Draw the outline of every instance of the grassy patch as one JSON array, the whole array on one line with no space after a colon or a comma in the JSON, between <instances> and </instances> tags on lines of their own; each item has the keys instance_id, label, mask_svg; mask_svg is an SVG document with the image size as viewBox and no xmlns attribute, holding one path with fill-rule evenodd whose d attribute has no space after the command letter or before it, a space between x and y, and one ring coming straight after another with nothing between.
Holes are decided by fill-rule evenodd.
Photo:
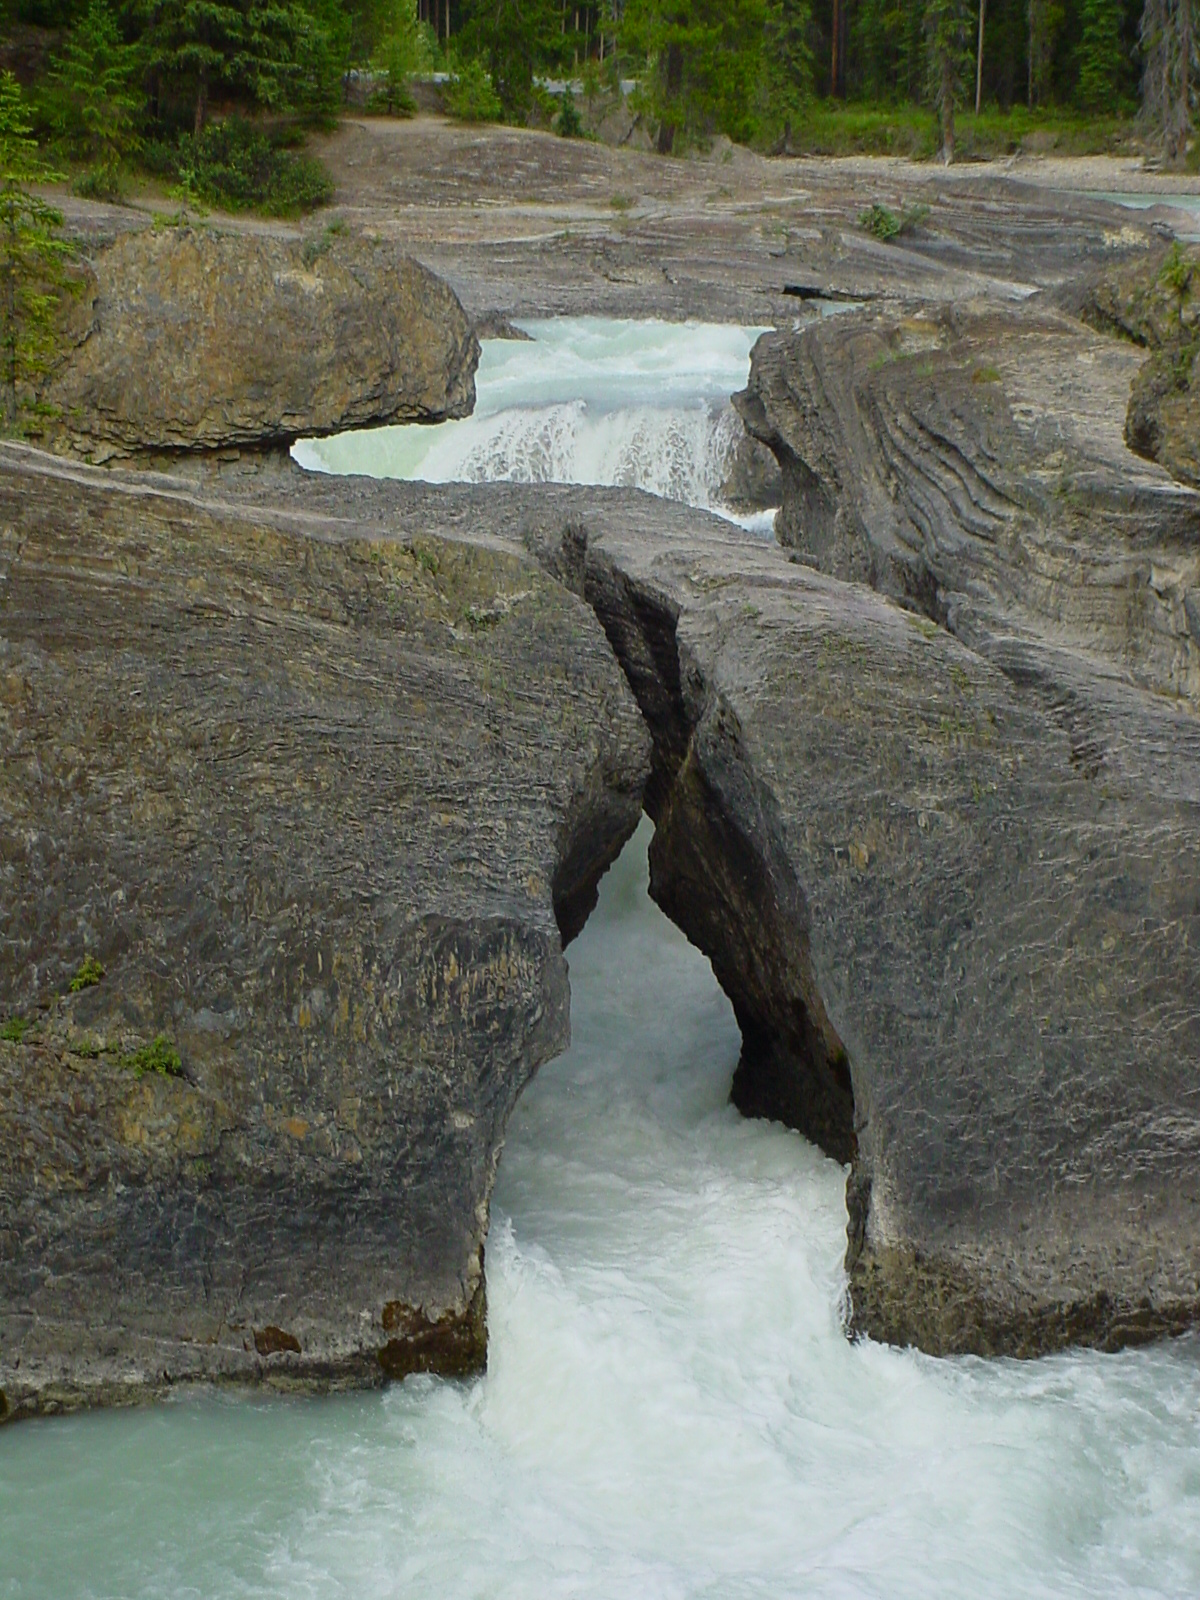
<instances>
[{"instance_id":1,"label":"grassy patch","mask_svg":"<svg viewBox=\"0 0 1200 1600\"><path fill-rule=\"evenodd\" d=\"M0 1040L12 1043L20 1044L27 1032L33 1024L25 1018L11 1017L0 1026Z\"/></svg>"},{"instance_id":2,"label":"grassy patch","mask_svg":"<svg viewBox=\"0 0 1200 1600\"><path fill-rule=\"evenodd\" d=\"M956 156L958 160L991 159L1024 150L1061 155L1077 155L1128 152L1138 148L1134 121L1127 115L1096 117L1053 108L1033 111L1018 105L1007 111L988 107L977 116L967 113L956 116ZM936 117L928 107L909 105L886 106L815 101L792 123L790 149L794 154L906 156L918 160L930 160L939 153L941 141Z\"/></svg>"}]
</instances>

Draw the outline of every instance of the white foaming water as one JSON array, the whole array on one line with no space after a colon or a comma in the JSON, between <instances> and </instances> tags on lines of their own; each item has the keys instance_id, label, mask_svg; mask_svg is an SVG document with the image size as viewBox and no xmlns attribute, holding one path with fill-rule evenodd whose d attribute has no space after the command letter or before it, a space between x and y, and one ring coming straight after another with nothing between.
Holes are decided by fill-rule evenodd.
<instances>
[{"instance_id":1,"label":"white foaming water","mask_svg":"<svg viewBox=\"0 0 1200 1600\"><path fill-rule=\"evenodd\" d=\"M379 428L297 443L292 454L307 469L439 482L547 482L636 487L698 507L716 508L743 428L730 404L730 394L746 385L752 344L762 330L725 325L565 317L521 324L530 341L484 341L477 377L477 403L472 417L439 425Z\"/></svg>"},{"instance_id":2,"label":"white foaming water","mask_svg":"<svg viewBox=\"0 0 1200 1600\"><path fill-rule=\"evenodd\" d=\"M600 905L571 952L574 1046L543 1070L518 1107L499 1174L488 1257L490 1372L471 1384L414 1378L386 1393L310 1402L194 1397L150 1410L21 1425L0 1434L0 1595L7 1600L264 1600L427 1600L737 1600L1181 1596L1200 1594L1200 1352L1194 1340L1111 1357L1081 1353L1030 1363L937 1360L843 1338L838 1315L845 1220L842 1170L779 1126L743 1121L726 1103L739 1035L708 965L647 901L644 827L603 885Z\"/></svg>"}]
</instances>

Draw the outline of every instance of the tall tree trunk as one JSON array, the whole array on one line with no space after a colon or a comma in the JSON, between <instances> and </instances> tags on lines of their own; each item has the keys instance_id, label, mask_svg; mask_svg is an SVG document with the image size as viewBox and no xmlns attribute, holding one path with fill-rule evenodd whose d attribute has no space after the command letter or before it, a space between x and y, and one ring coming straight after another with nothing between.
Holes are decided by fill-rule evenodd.
<instances>
[{"instance_id":1,"label":"tall tree trunk","mask_svg":"<svg viewBox=\"0 0 1200 1600\"><path fill-rule=\"evenodd\" d=\"M194 120L194 136L198 137L204 128L207 118L208 96L209 85L208 80L208 68L206 63L200 69Z\"/></svg>"},{"instance_id":2,"label":"tall tree trunk","mask_svg":"<svg viewBox=\"0 0 1200 1600\"><path fill-rule=\"evenodd\" d=\"M667 47L665 65L665 87L668 104L679 94L682 84L682 69L683 65L682 48L679 43L674 42ZM676 130L674 122L664 118L659 127L657 142L658 153L664 155L672 154Z\"/></svg>"},{"instance_id":3,"label":"tall tree trunk","mask_svg":"<svg viewBox=\"0 0 1200 1600\"><path fill-rule=\"evenodd\" d=\"M942 153L945 165L953 163L955 147L954 95L954 68L948 48L942 58L941 90Z\"/></svg>"},{"instance_id":4,"label":"tall tree trunk","mask_svg":"<svg viewBox=\"0 0 1200 1600\"><path fill-rule=\"evenodd\" d=\"M982 74L984 43L984 33L986 0L980 0L979 13L975 107L975 113L978 118L981 110L982 88Z\"/></svg>"},{"instance_id":5,"label":"tall tree trunk","mask_svg":"<svg viewBox=\"0 0 1200 1600\"><path fill-rule=\"evenodd\" d=\"M10 193L5 200L5 250L0 272L3 279L3 292L4 420L5 432L14 432L16 423L17 336L16 279L16 222L15 197Z\"/></svg>"},{"instance_id":6,"label":"tall tree trunk","mask_svg":"<svg viewBox=\"0 0 1200 1600\"><path fill-rule=\"evenodd\" d=\"M831 30L831 68L830 91L832 98L838 98L843 70L843 65L841 56L842 36L842 13L844 0L833 0Z\"/></svg>"}]
</instances>

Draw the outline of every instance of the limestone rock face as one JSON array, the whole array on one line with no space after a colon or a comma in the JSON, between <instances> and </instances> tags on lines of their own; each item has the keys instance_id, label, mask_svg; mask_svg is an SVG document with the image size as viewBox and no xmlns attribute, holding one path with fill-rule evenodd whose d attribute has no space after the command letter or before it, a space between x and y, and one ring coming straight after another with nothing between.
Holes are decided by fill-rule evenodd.
<instances>
[{"instance_id":1,"label":"limestone rock face","mask_svg":"<svg viewBox=\"0 0 1200 1600\"><path fill-rule=\"evenodd\" d=\"M68 307L71 348L43 389L42 399L58 413L46 430L49 443L96 460L168 452L207 452L245 447L287 446L302 434L318 435L376 423L434 421L470 413L479 343L451 288L392 247L353 234L328 232L310 243L184 227L125 234L93 257L87 293Z\"/></svg>"},{"instance_id":2,"label":"limestone rock face","mask_svg":"<svg viewBox=\"0 0 1200 1600\"><path fill-rule=\"evenodd\" d=\"M587 917L598 877L639 821L649 739L592 611L517 545L452 537L419 501L402 516L385 498L360 515L350 487L334 516L304 502L239 507L168 479L99 471L10 446L0 458L0 1041L0 1394L9 1415L139 1397L186 1378L230 1378L290 1385L371 1383L415 1369L469 1371L485 1359L483 1248L490 1191L507 1117L524 1083L569 1037L569 998L562 938ZM104 970L99 983L70 987L88 958Z\"/></svg>"},{"instance_id":3,"label":"limestone rock face","mask_svg":"<svg viewBox=\"0 0 1200 1600\"><path fill-rule=\"evenodd\" d=\"M1147 258L1131 260L1100 274L1067 298L1072 307L1096 328L1115 333L1144 347L1149 354L1134 380L1126 418L1126 439L1133 451L1159 462L1179 480L1200 488L1200 390L1195 362L1200 346L1200 248L1176 249L1160 249Z\"/></svg>"},{"instance_id":4,"label":"limestone rock face","mask_svg":"<svg viewBox=\"0 0 1200 1600\"><path fill-rule=\"evenodd\" d=\"M1124 450L1120 422L1137 352L1049 312L981 309L941 316L855 315L759 342L741 409L750 430L774 448L785 476L779 535L805 564L893 595L908 611L867 625L866 594L825 637L794 645L773 713L761 721L754 770L771 773L796 880L806 895L815 983L848 1061L858 1128L851 1189L851 1287L856 1327L933 1349L1030 1352L1073 1341L1114 1344L1184 1325L1200 1307L1200 1025L1195 1008L1200 930L1200 643L1193 625L1200 582L1200 500Z\"/></svg>"}]
</instances>

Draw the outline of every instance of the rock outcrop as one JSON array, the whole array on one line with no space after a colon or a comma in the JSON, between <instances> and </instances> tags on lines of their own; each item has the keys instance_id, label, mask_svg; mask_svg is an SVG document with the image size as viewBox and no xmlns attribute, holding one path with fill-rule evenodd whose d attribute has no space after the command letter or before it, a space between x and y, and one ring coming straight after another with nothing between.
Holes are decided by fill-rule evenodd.
<instances>
[{"instance_id":1,"label":"rock outcrop","mask_svg":"<svg viewBox=\"0 0 1200 1600\"><path fill-rule=\"evenodd\" d=\"M124 234L92 257L84 294L67 306L69 350L43 386L40 397L51 413L45 436L52 447L97 460L288 446L297 438L375 424L437 420L466 415L473 407L478 344L468 319L448 285L391 246L332 227L308 242L186 226Z\"/></svg>"},{"instance_id":2,"label":"rock outcrop","mask_svg":"<svg viewBox=\"0 0 1200 1600\"><path fill-rule=\"evenodd\" d=\"M930 316L858 315L760 342L740 408L750 430L776 450L785 479L779 536L805 564L895 596L909 617L856 628L792 650L788 692L762 730L754 769L787 775L796 792L774 782L796 878L808 899L815 982L848 1059L859 1131L850 1189L853 1325L933 1350L1034 1352L1072 1341L1112 1345L1186 1325L1200 1310L1200 1023L1196 940L1200 935L1200 500L1124 451L1120 420L1139 353L1048 312L975 309Z\"/></svg>"},{"instance_id":3,"label":"rock outcrop","mask_svg":"<svg viewBox=\"0 0 1200 1600\"><path fill-rule=\"evenodd\" d=\"M15 446L0 451L0 1385L9 1415L148 1395L189 1377L324 1386L478 1367L485 1349L483 1256L488 1200L508 1112L533 1071L567 1041L565 947L643 804L655 820L651 892L712 961L744 1034L734 1100L804 1130L849 1168L851 1326L932 1351L1033 1354L1078 1341L1113 1348L1200 1320L1200 943L1199 498L1123 449L1120 418L1137 352L1050 311L977 309L903 318L861 312L759 343L742 414L783 472L782 550L710 516L632 492L509 486L427 486L280 473L183 479L98 471Z\"/></svg>"},{"instance_id":4,"label":"rock outcrop","mask_svg":"<svg viewBox=\"0 0 1200 1600\"><path fill-rule=\"evenodd\" d=\"M1146 348L1148 356L1134 379L1126 419L1125 436L1130 447L1147 458L1158 461L1179 480L1200 488L1200 390L1195 360L1200 347L1200 248L1183 249L1176 245L1145 258L1129 260L1097 276L1066 297L1068 305L1092 325Z\"/></svg>"},{"instance_id":5,"label":"rock outcrop","mask_svg":"<svg viewBox=\"0 0 1200 1600\"><path fill-rule=\"evenodd\" d=\"M0 1414L136 1399L191 1377L303 1385L368 1384L415 1369L469 1371L485 1360L483 1253L489 1195L507 1116L524 1083L569 1037L569 998L562 942L588 915L598 877L639 821L649 740L593 612L518 546L441 527L429 499L379 496L360 512L350 483L332 513L309 501L242 507L169 479L78 467L10 446L0 454ZM446 512L481 524L480 493Z\"/></svg>"}]
</instances>

